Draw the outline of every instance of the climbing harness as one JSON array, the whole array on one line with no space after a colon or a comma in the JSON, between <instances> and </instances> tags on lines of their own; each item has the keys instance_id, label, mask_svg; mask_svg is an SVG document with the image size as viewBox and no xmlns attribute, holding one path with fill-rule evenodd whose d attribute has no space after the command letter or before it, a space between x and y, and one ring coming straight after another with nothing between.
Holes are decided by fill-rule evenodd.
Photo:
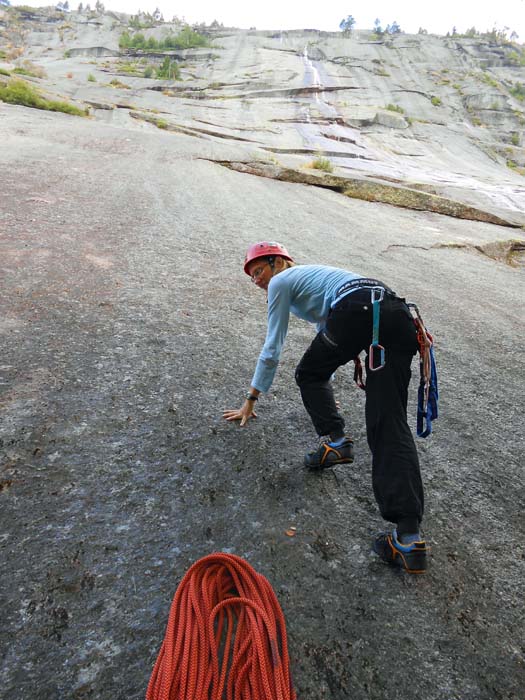
<instances>
[{"instance_id":1,"label":"climbing harness","mask_svg":"<svg viewBox=\"0 0 525 700\"><path fill-rule=\"evenodd\" d=\"M241 558L233 554L215 553L204 557L190 567L177 589L171 607L165 636L147 688L146 700L269 700L295 700L296 696L290 677L286 630L284 616L271 586L268 581Z\"/></svg>"},{"instance_id":2,"label":"climbing harness","mask_svg":"<svg viewBox=\"0 0 525 700\"><path fill-rule=\"evenodd\" d=\"M369 278L357 278L346 282L335 291L334 300L331 305L331 308L335 307L340 301L349 295L365 289L382 289L384 294L395 296L395 292L391 289L381 282L375 279Z\"/></svg>"},{"instance_id":3,"label":"climbing harness","mask_svg":"<svg viewBox=\"0 0 525 700\"><path fill-rule=\"evenodd\" d=\"M420 383L418 389L418 399L416 429L418 437L426 438L432 431L432 421L438 417L438 400L439 396L437 378L437 373L433 345L433 338L426 328L416 303L409 302L408 305L417 329L417 337L420 359Z\"/></svg>"},{"instance_id":4,"label":"climbing harness","mask_svg":"<svg viewBox=\"0 0 525 700\"><path fill-rule=\"evenodd\" d=\"M384 297L385 288L379 287L375 287L371 289L371 301L373 312L373 329L372 342L369 348L369 358L368 367L370 371L377 371L381 369L385 366L385 350L383 346L379 344L379 331L380 309L380 304Z\"/></svg>"},{"instance_id":5,"label":"climbing harness","mask_svg":"<svg viewBox=\"0 0 525 700\"><path fill-rule=\"evenodd\" d=\"M372 342L369 348L369 353L368 368L372 371L377 371L383 368L385 364L385 350L383 346L379 344L380 303L383 301L385 293L390 295L395 296L394 292L388 287L377 280L370 278L358 278L345 283L336 292L332 308L337 305L340 301L352 293L366 289L370 289L373 312L373 335ZM364 390L366 387L363 377L363 365L360 358L357 357L353 359L354 365L354 380L358 387Z\"/></svg>"}]
</instances>

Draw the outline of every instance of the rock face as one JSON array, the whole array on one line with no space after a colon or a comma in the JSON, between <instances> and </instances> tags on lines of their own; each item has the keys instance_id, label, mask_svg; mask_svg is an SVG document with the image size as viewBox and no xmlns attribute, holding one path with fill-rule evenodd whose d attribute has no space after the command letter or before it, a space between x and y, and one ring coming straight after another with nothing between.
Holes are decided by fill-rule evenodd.
<instances>
[{"instance_id":1,"label":"rock face","mask_svg":"<svg viewBox=\"0 0 525 700\"><path fill-rule=\"evenodd\" d=\"M24 700L142 699L163 635L171 599L188 566L209 552L225 550L240 555L271 581L286 617L297 698L347 700L522 700L525 685L523 583L525 572L523 519L524 251L523 107L516 85L523 81L522 47L493 45L487 40L402 35L380 41L367 31L351 37L317 32L210 30L211 47L169 54L181 71L177 81L154 77L164 57L150 54L96 57L96 46L118 51L119 35L130 26L125 15L32 10L26 15L11 7L0 14L1 88L16 75L47 96L91 108L90 119L0 102L0 347L0 566L2 571L0 684L2 696ZM374 500L363 414L365 394L354 387L350 370L339 370L333 384L356 447L356 464L315 475L302 470L302 455L316 440L294 382L294 368L314 335L314 328L293 318L274 386L258 403L258 418L242 429L222 420L222 410L241 405L265 334L266 300L241 270L244 253L250 242L281 240L299 263L326 263L381 279L418 305L435 340L440 386L440 416L428 441L417 441L426 495L424 534L433 551L428 575L412 579L390 570L369 553L372 535L384 527ZM415 426L417 362L407 410ZM143 33L161 40L172 27L158 22Z\"/></svg>"},{"instance_id":2,"label":"rock face","mask_svg":"<svg viewBox=\"0 0 525 700\"><path fill-rule=\"evenodd\" d=\"M107 56L112 57L117 57L120 55L119 51L114 50L99 46L93 46L95 47L77 48L73 48L68 50L68 56L72 58L83 57L94 57L98 58Z\"/></svg>"},{"instance_id":3,"label":"rock face","mask_svg":"<svg viewBox=\"0 0 525 700\"><path fill-rule=\"evenodd\" d=\"M336 174L396 182L398 187L418 188L494 214L498 218L518 225L525 222L523 165L525 156L522 140L525 112L520 90L525 52L518 44L498 44L488 38L462 39L451 37L397 35L378 38L371 32L359 32L351 37L321 32L247 32L214 30L212 47L168 52L171 60L184 63L182 79L175 84L140 78L148 65L156 69L164 58L159 51L127 49L117 61L106 61L106 70L121 72L128 66L138 94L146 87L180 98L162 106L164 113L186 121L201 120L216 128L210 138L227 138L242 129L259 151L277 153L284 167L301 167L311 159L328 154ZM120 33L131 30L124 15L34 11L28 12L9 10L3 40L19 44L27 57L46 65L59 50L73 60L83 56L117 58ZM163 39L181 27L152 21L152 26L142 30L147 38ZM199 106L188 104L188 100L199 100ZM235 53L234 65L228 57Z\"/></svg>"}]
</instances>

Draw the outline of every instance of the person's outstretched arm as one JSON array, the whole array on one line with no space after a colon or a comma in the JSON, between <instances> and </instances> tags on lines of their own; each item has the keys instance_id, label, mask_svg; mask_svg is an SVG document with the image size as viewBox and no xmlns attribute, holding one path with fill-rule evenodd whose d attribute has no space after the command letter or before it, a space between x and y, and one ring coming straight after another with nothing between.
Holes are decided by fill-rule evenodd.
<instances>
[{"instance_id":1,"label":"person's outstretched arm","mask_svg":"<svg viewBox=\"0 0 525 700\"><path fill-rule=\"evenodd\" d=\"M239 420L242 428L251 417L256 418L257 414L254 409L257 400L260 394L258 390L251 386L246 398L241 408L233 410L227 410L223 412L223 417L229 421Z\"/></svg>"}]
</instances>

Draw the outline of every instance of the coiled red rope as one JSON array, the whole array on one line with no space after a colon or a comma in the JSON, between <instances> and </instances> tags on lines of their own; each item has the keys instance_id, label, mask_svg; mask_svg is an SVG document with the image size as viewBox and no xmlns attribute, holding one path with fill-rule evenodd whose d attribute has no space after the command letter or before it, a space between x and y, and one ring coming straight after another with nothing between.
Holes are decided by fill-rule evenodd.
<instances>
[{"instance_id":1,"label":"coiled red rope","mask_svg":"<svg viewBox=\"0 0 525 700\"><path fill-rule=\"evenodd\" d=\"M239 556L222 553L215 553L202 558L190 567L177 589L171 607L165 636L147 688L146 700L295 700L289 670L289 660L284 616L271 586L265 577L259 574Z\"/></svg>"}]
</instances>

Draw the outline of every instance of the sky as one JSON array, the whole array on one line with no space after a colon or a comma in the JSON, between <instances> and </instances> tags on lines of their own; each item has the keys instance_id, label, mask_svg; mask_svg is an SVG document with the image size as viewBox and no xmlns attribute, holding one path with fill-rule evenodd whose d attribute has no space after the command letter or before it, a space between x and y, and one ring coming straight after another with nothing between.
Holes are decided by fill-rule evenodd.
<instances>
[{"instance_id":1,"label":"sky","mask_svg":"<svg viewBox=\"0 0 525 700\"><path fill-rule=\"evenodd\" d=\"M518 33L520 43L525 43L525 0L503 0L483 2L479 0L441 0L437 2L422 0L328 0L321 2L302 0L264 0L260 2L250 2L246 0L177 0L173 2L166 0L102 0L107 10L136 14L138 10L152 12L158 7L167 22L175 15L191 24L197 22L210 23L215 19L227 26L263 29L286 29L313 28L328 31L338 31L340 21L351 14L356 21L355 29L372 29L376 18L380 19L382 28L396 21L406 33L417 33L420 27L431 33L446 34L455 26L460 33L474 26L479 31L508 28ZM43 6L53 4L50 0L12 0L12 4L24 4L34 6ZM77 8L79 0L69 0L70 8ZM84 0L84 4L90 1L93 7L96 0Z\"/></svg>"}]
</instances>

